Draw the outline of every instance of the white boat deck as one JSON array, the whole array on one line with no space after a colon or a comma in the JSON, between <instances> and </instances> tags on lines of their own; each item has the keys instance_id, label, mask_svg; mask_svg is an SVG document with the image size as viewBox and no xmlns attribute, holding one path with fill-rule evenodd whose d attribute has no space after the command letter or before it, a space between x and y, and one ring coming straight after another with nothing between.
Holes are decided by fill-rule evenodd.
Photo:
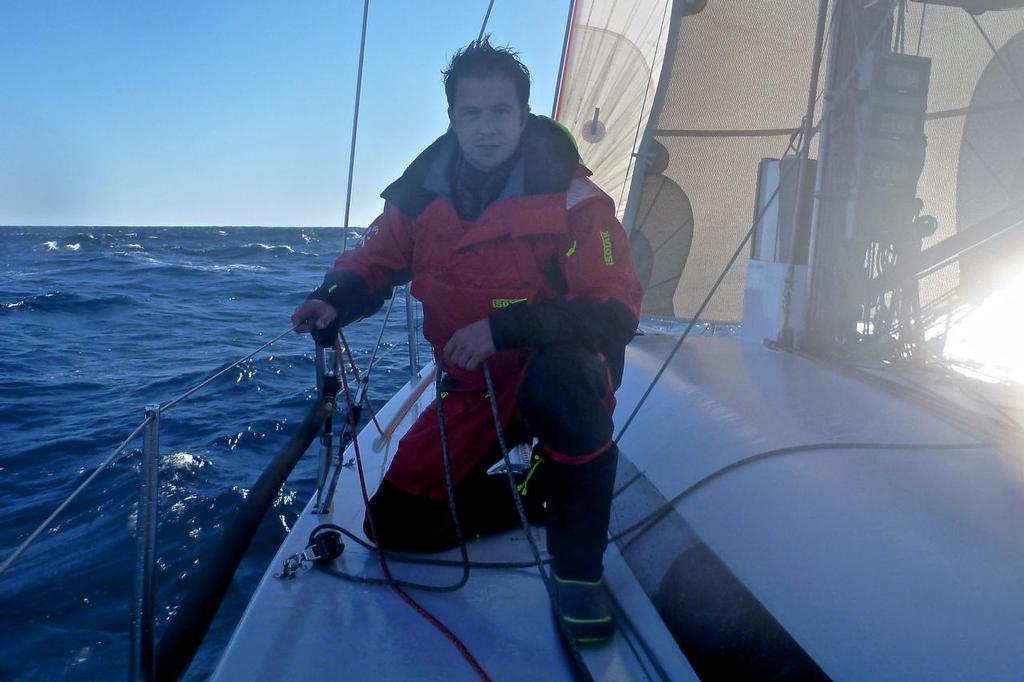
<instances>
[{"instance_id":1,"label":"white boat deck","mask_svg":"<svg viewBox=\"0 0 1024 682\"><path fill-rule=\"evenodd\" d=\"M670 499L707 475L760 452L805 445L819 446L758 461L719 477L679 501L675 511L810 656L829 677L839 680L1021 680L1024 672L1024 448L1005 432L997 445L980 428L971 432L922 405L807 358L732 339L688 338L620 443L622 450L664 498ZM630 345L617 418L623 421L675 343L675 338L652 335ZM679 553L656 545L626 556L649 593L656 591ZM613 532L635 521L621 511L613 516ZM879 450L849 448L856 443L892 444ZM947 449L919 446L987 443L991 445Z\"/></svg>"},{"instance_id":2,"label":"white boat deck","mask_svg":"<svg viewBox=\"0 0 1024 682\"><path fill-rule=\"evenodd\" d=\"M794 446L815 447L746 465L710 482L676 503L675 512L823 671L836 680L1019 680L1024 660L1024 462L1019 445L919 449L919 444L968 445L985 440L920 405L808 359L735 339L695 338L687 340L620 443L623 455L666 500L708 475L759 452ZM213 677L218 680L276 679L325 661L337 679L475 679L475 675L451 644L387 588L349 584L312 569L288 582L266 575ZM572 668L555 631L547 596L535 570L474 570L467 586L453 594L410 592L460 636L495 680L572 679ZM626 551L629 567L613 546L606 555L607 578L624 626L609 646L585 650L586 662L595 680L695 679L695 674L646 595L657 595L683 548L658 541L655 532ZM674 337L648 335L631 343L616 418L621 426L676 341ZM355 470L344 470L333 514L318 519L306 512L270 568L276 573L285 557L302 549L310 529L327 520L357 531L361 526L363 504ZM522 533L510 533L469 544L473 560L524 561L532 557ZM397 577L443 584L457 581L461 569L391 564ZM362 575L380 575L375 557L350 542L338 568ZM361 437L369 480L379 480L395 442L374 452L370 426ZM619 503L613 510L613 532L636 521L640 512ZM889 443L891 448L875 450L849 448L855 443ZM382 422L410 389L408 385L383 411Z\"/></svg>"},{"instance_id":3,"label":"white boat deck","mask_svg":"<svg viewBox=\"0 0 1024 682\"><path fill-rule=\"evenodd\" d=\"M345 468L338 486L333 512L317 517L308 506L278 553L250 603L213 676L213 680L287 679L315 663L320 678L355 680L466 680L479 678L455 647L435 628L385 586L351 583L312 568L287 581L275 577L285 558L304 549L309 533L320 523L335 523L362 535L363 501L355 468ZM516 569L473 568L468 583L456 592L436 593L409 588L408 593L448 626L465 644L494 680L575 680L571 663L558 635L547 594L536 568ZM606 558L606 579L619 612L620 631L609 644L582 649L589 672L596 680L697 679L618 551L611 547ZM532 553L522 530L473 541L468 548L471 561L532 562ZM395 578L445 586L460 580L462 568L388 562ZM372 492L398 442L397 437L378 450L373 447L377 433L372 423L360 433L360 444ZM349 541L334 567L351 574L378 578L383 576L375 553ZM413 388L407 384L379 414L379 422L386 423ZM402 434L414 417L434 397L431 383L399 430ZM431 557L460 560L458 549ZM533 531L543 551L544 529L536 527ZM355 456L351 447L345 459Z\"/></svg>"}]
</instances>

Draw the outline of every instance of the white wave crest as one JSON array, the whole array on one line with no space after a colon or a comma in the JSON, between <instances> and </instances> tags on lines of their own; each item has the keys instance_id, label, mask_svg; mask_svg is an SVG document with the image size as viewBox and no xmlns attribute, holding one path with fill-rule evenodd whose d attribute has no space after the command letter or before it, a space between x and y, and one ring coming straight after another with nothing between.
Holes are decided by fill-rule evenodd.
<instances>
[{"instance_id":1,"label":"white wave crest","mask_svg":"<svg viewBox=\"0 0 1024 682\"><path fill-rule=\"evenodd\" d=\"M180 451L164 457L164 465L169 468L190 470L204 467L208 462L201 457L184 451Z\"/></svg>"},{"instance_id":2,"label":"white wave crest","mask_svg":"<svg viewBox=\"0 0 1024 682\"><path fill-rule=\"evenodd\" d=\"M183 266L191 269L209 272L229 272L233 271L262 272L267 271L267 268L258 265L244 264L230 264L226 265L221 265L205 266L193 265Z\"/></svg>"},{"instance_id":3,"label":"white wave crest","mask_svg":"<svg viewBox=\"0 0 1024 682\"><path fill-rule=\"evenodd\" d=\"M81 246L80 243L73 243L71 244L65 244L65 248L72 251L79 251Z\"/></svg>"},{"instance_id":4,"label":"white wave crest","mask_svg":"<svg viewBox=\"0 0 1024 682\"><path fill-rule=\"evenodd\" d=\"M156 259L138 252L130 252L126 251L121 254L127 256L136 260L158 266L205 272L230 272L235 271L264 272L268 269L260 265L245 264L209 265L200 265L189 263L174 263Z\"/></svg>"},{"instance_id":5,"label":"white wave crest","mask_svg":"<svg viewBox=\"0 0 1024 682\"><path fill-rule=\"evenodd\" d=\"M265 250L274 250L281 249L285 250L290 253L294 253L294 249L287 245L270 245L262 243L250 243L248 244L244 244L242 248L257 247L261 248Z\"/></svg>"}]
</instances>

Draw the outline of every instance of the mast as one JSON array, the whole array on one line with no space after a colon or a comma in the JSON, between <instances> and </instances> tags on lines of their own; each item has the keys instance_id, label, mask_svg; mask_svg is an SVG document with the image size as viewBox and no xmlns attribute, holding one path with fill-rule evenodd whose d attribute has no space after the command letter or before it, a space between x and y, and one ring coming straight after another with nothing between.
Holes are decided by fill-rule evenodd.
<instances>
[{"instance_id":1,"label":"mast","mask_svg":"<svg viewBox=\"0 0 1024 682\"><path fill-rule=\"evenodd\" d=\"M848 239L849 200L853 187L856 158L857 91L854 82L861 57L867 50L886 50L891 43L893 26L893 2L877 2L865 7L863 2L836 2L826 81L826 110L823 117L817 183L817 206L813 224L809 257L810 271L810 291L806 335L801 346L816 353L833 356L856 332L865 277L864 266L865 244L858 239Z\"/></svg>"}]
</instances>

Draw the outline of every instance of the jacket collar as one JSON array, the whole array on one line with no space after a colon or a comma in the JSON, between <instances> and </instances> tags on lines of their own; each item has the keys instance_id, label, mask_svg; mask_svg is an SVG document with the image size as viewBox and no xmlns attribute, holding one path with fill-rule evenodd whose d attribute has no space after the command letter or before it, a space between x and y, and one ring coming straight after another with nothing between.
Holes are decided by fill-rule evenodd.
<instances>
[{"instance_id":1,"label":"jacket collar","mask_svg":"<svg viewBox=\"0 0 1024 682\"><path fill-rule=\"evenodd\" d=\"M564 231L564 215L560 227L541 228L523 215L505 217L505 210L495 211L503 204L519 199L541 195L563 195L581 167L575 143L568 131L551 119L530 114L520 142L519 158L502 192L474 224L474 229L493 222L502 223L515 222L515 232L524 233L523 227L541 229L545 232ZM385 200L394 204L410 217L417 217L439 197L447 202L452 213L451 167L459 145L453 130L449 130L419 155L398 180L391 184L381 195ZM564 214L564 195L558 199ZM550 210L549 202L544 201L534 205L543 205ZM488 214L497 213L498 219Z\"/></svg>"}]
</instances>

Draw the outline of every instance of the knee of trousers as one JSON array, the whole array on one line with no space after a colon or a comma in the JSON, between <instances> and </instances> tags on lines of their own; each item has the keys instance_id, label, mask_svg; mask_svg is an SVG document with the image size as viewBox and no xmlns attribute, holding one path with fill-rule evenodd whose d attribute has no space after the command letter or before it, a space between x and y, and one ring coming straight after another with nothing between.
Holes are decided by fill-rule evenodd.
<instances>
[{"instance_id":1,"label":"knee of trousers","mask_svg":"<svg viewBox=\"0 0 1024 682\"><path fill-rule=\"evenodd\" d=\"M517 400L527 425L555 458L569 463L577 459L587 461L608 448L612 434L612 388L607 364L597 353L578 346L556 346L539 350L531 358L517 392Z\"/></svg>"}]
</instances>

